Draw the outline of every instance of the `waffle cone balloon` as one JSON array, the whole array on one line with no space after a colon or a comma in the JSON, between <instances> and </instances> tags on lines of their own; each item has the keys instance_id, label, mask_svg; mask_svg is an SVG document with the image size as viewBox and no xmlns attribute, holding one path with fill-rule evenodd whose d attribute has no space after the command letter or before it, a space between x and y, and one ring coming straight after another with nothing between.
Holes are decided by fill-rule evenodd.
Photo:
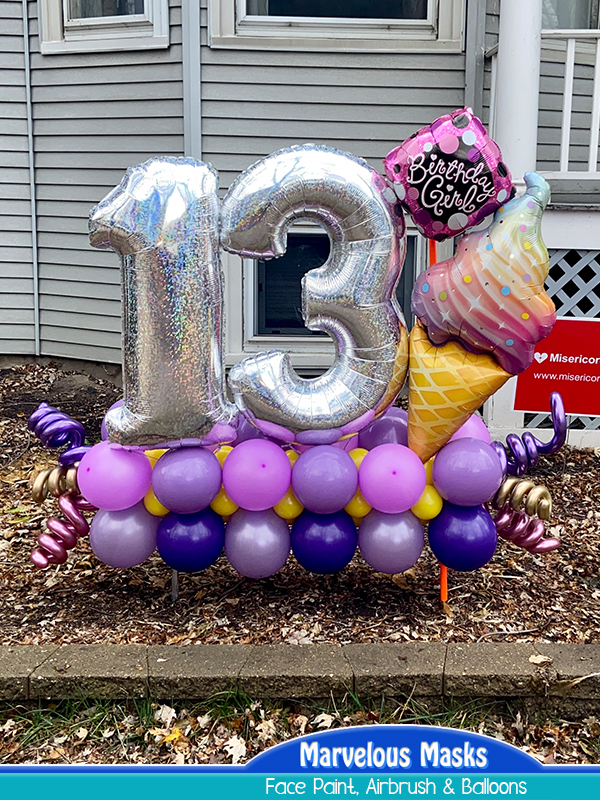
<instances>
[{"instance_id":1,"label":"waffle cone balloon","mask_svg":"<svg viewBox=\"0 0 600 800\"><path fill-rule=\"evenodd\" d=\"M556 318L554 304L543 288L549 269L548 253L541 236L541 218L550 196L549 185L536 172L524 175L527 189L524 195L514 199L498 210L490 227L484 231L469 234L460 241L456 254L450 259L432 266L417 279L412 297L413 312L425 326L432 342L440 346L451 339L459 339L473 352L493 354L502 368L512 374L520 373L532 363L535 345L550 333Z\"/></svg>"},{"instance_id":2,"label":"waffle cone balloon","mask_svg":"<svg viewBox=\"0 0 600 800\"><path fill-rule=\"evenodd\" d=\"M410 336L408 445L425 462L438 451L478 408L510 378L510 374L501 368L491 355L471 354L459 343L454 341L438 347L431 343L423 326L417 322Z\"/></svg>"}]
</instances>

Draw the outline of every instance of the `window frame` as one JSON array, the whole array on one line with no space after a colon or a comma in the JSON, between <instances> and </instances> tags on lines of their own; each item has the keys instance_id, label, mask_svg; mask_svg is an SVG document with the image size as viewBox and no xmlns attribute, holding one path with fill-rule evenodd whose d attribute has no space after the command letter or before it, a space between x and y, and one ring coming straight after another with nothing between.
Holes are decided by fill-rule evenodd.
<instances>
[{"instance_id":1,"label":"window frame","mask_svg":"<svg viewBox=\"0 0 600 800\"><path fill-rule=\"evenodd\" d=\"M347 18L274 17L245 15L246 0L208 0L209 45L213 48L358 52L362 51L399 52L437 51L448 52L460 52L463 48L463 40L466 5L465 0L429 0L428 20L374 20Z\"/></svg>"},{"instance_id":2,"label":"window frame","mask_svg":"<svg viewBox=\"0 0 600 800\"><path fill-rule=\"evenodd\" d=\"M68 16L68 0L39 0L40 50L43 55L69 53L134 50L166 48L169 46L169 11L168 0L144 0L144 14L128 15L109 17L95 17L70 20Z\"/></svg>"}]
</instances>

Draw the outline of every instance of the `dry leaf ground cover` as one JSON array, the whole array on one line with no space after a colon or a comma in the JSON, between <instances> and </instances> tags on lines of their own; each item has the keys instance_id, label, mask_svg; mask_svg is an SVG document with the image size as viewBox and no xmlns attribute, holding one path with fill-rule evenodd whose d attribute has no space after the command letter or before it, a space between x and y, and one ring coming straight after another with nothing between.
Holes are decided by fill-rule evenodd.
<instances>
[{"instance_id":1,"label":"dry leaf ground cover","mask_svg":"<svg viewBox=\"0 0 600 800\"><path fill-rule=\"evenodd\" d=\"M596 500L600 483L600 459L595 452L565 448L553 457L543 458L530 477L550 488L555 506L548 532L561 538L562 548L546 556L533 556L501 540L492 562L474 573L450 573L450 603L440 605L437 565L428 548L411 572L392 578L374 572L358 555L342 573L325 577L307 573L291 558L277 575L259 582L241 578L223 558L203 573L181 576L179 601L171 600L171 572L157 555L130 571L117 571L98 562L85 539L79 541L66 564L40 572L28 560L46 518L58 512L54 499L37 506L30 498L31 479L40 469L57 464L56 453L45 449L27 430L27 417L44 400L83 422L90 442L98 441L100 421L106 409L119 397L119 390L108 380L93 379L55 367L30 364L0 369L0 644L131 643L158 644L271 643L334 643L424 641L538 641L600 643L599 600L600 513ZM85 708L5 709L0 721L3 737L0 758L88 760L181 759L193 762L235 758L225 746L235 735L244 739L246 750L231 743L242 761L264 746L300 732L297 718L306 718L306 731L319 726L317 713L296 708L268 709L237 699L228 713L177 708L168 725L155 723L156 708L93 707L102 721L90 731ZM578 761L597 760L598 721L534 724L481 710L464 712L465 725L529 747L544 758ZM353 708L346 712L333 712L331 724L354 724L379 720L378 711ZM389 720L418 716L418 710L401 707ZM210 724L197 721L210 714ZM59 755L47 756L48 747Z\"/></svg>"}]
</instances>

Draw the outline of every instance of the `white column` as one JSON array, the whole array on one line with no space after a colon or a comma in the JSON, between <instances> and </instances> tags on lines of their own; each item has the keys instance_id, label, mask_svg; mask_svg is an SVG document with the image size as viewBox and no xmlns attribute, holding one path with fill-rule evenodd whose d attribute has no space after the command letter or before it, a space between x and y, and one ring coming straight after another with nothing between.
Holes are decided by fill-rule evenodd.
<instances>
[{"instance_id":1,"label":"white column","mask_svg":"<svg viewBox=\"0 0 600 800\"><path fill-rule=\"evenodd\" d=\"M495 103L495 124L494 137L499 145L519 194L524 191L523 173L536 169L536 163L542 12L542 0L500 0L499 42L498 46ZM522 432L523 414L512 411L516 381L513 377L486 404L484 415L494 438L504 438L509 432Z\"/></svg>"},{"instance_id":2,"label":"white column","mask_svg":"<svg viewBox=\"0 0 600 800\"><path fill-rule=\"evenodd\" d=\"M542 15L542 0L500 0L500 12L495 117L495 138L501 149L505 161L517 186L522 185L523 172L535 170L536 160Z\"/></svg>"}]
</instances>

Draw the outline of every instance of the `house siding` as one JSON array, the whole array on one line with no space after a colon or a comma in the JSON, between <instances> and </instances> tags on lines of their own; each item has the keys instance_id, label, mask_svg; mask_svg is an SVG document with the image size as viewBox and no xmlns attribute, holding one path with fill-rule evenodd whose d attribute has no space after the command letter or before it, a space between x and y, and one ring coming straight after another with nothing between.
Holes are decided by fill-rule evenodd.
<instances>
[{"instance_id":1,"label":"house siding","mask_svg":"<svg viewBox=\"0 0 600 800\"><path fill-rule=\"evenodd\" d=\"M0 3L0 17L2 21L0 32L0 80L2 87L0 95L0 352L19 354L35 353L34 293L32 228L25 64L22 6L21 0L7 0Z\"/></svg>"}]
</instances>

